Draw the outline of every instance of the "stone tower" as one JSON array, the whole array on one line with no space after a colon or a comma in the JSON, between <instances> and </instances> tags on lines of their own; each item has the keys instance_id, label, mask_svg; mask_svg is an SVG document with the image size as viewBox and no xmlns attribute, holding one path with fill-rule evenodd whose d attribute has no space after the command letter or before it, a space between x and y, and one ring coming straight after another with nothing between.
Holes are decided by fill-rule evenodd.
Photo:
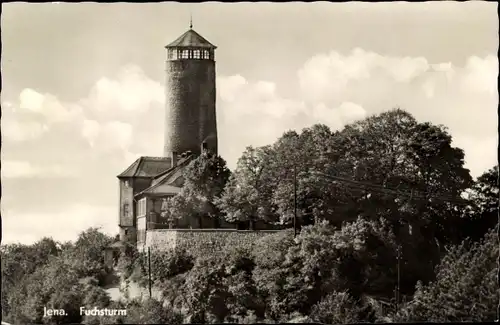
<instances>
[{"instance_id":1,"label":"stone tower","mask_svg":"<svg viewBox=\"0 0 500 325\"><path fill-rule=\"evenodd\" d=\"M200 153L202 143L212 152L217 153L216 99L215 46L193 30L191 24L190 29L173 42L165 47L167 52L166 69L166 114L164 152L164 156L168 157L188 151L196 154Z\"/></svg>"}]
</instances>

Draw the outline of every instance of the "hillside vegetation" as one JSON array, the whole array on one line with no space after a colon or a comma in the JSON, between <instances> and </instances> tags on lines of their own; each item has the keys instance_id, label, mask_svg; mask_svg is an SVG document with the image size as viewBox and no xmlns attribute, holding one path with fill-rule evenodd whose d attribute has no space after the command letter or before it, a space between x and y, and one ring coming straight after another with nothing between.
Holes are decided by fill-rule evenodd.
<instances>
[{"instance_id":1,"label":"hillside vegetation","mask_svg":"<svg viewBox=\"0 0 500 325\"><path fill-rule=\"evenodd\" d=\"M118 270L121 276L147 287L149 279L147 257L131 246L123 251L113 270L104 266L104 249L115 240L96 229L85 230L73 243L58 243L47 237L32 245L2 245L2 319L15 324L39 323L138 324L298 322L349 323L358 322L495 321L499 294L497 276L498 246L497 227L499 198L498 165L491 169L474 181L465 167L463 149L452 147L452 138L444 127L416 121L410 114L398 109L367 118L334 133L325 125L315 125L300 132L287 132L272 145L257 148L249 147L242 155L235 170L230 172L220 156L208 155L197 158L185 172L186 185L178 196L170 201L168 210L162 217L166 220L195 215L228 221L252 230L257 223L283 226L285 230L265 236L252 244L240 243L214 256L192 255L182 249L166 252L151 250L151 281L163 293L162 298L112 302L104 289ZM79 306L103 308L127 308L127 316L96 317L80 316ZM68 310L68 315L43 318L43 306ZM297 229L296 237L293 228L295 214ZM460 198L465 191L469 194L467 200Z\"/></svg>"}]
</instances>

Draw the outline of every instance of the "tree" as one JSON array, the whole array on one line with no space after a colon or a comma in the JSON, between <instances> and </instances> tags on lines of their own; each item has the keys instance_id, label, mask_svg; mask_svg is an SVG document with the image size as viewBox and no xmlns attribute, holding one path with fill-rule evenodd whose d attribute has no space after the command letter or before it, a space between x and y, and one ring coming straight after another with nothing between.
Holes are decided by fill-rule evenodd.
<instances>
[{"instance_id":1,"label":"tree","mask_svg":"<svg viewBox=\"0 0 500 325\"><path fill-rule=\"evenodd\" d=\"M186 277L185 288L186 288L185 295L186 306L189 314L189 322L194 323L200 323L215 322L222 323L224 319L228 316L229 312L226 301L229 296L227 288L224 284L226 274L224 264L215 257L199 259L193 268Z\"/></svg>"},{"instance_id":2,"label":"tree","mask_svg":"<svg viewBox=\"0 0 500 325\"><path fill-rule=\"evenodd\" d=\"M77 239L72 247L66 251L67 253L65 258L68 263L72 263L72 268L78 272L78 277L95 277L101 285L108 274L105 267L104 258L104 249L110 245L114 241L112 237L103 233L97 228L90 228L80 233Z\"/></svg>"},{"instance_id":3,"label":"tree","mask_svg":"<svg viewBox=\"0 0 500 325\"><path fill-rule=\"evenodd\" d=\"M407 272L409 288L413 288L417 280L430 281L434 277L433 270L441 255L441 246L461 240L456 226L460 221L460 210L464 208L458 198L471 184L472 180L468 170L464 168L464 154L461 149L452 147L451 143L452 139L445 127L432 125L428 123L420 123L409 113L396 109L348 125L341 131L332 136L331 152L327 153L330 163L324 171L325 192L330 194L331 199L328 203L329 215L324 216L336 226L345 221L354 221L359 216L374 220L384 218L390 223L397 240L402 245L404 262ZM408 260L409 255L416 257Z\"/></svg>"},{"instance_id":4,"label":"tree","mask_svg":"<svg viewBox=\"0 0 500 325\"><path fill-rule=\"evenodd\" d=\"M227 222L248 222L250 228L254 229L255 223L259 220L263 220L268 222L273 221L271 203L270 199L272 194L273 181L269 173L269 169L271 161L270 148L266 147L255 148L251 147L247 147L241 158L238 161L236 170L231 176L225 187L222 196L215 202L219 208L225 215Z\"/></svg>"},{"instance_id":5,"label":"tree","mask_svg":"<svg viewBox=\"0 0 500 325\"><path fill-rule=\"evenodd\" d=\"M399 312L396 318L396 322L416 322L420 321L443 322L472 322L493 321L496 317L499 291L496 278L497 272L498 245L495 230L491 230L480 242L470 244L465 241L460 245L451 248L438 267L435 281L426 285L418 284L412 301Z\"/></svg>"},{"instance_id":6,"label":"tree","mask_svg":"<svg viewBox=\"0 0 500 325\"><path fill-rule=\"evenodd\" d=\"M370 319L370 309L361 301L367 295L391 297L397 278L395 271L396 242L390 226L385 220L365 220L360 218L354 222L346 223L339 230L324 221L303 228L299 235L294 238L292 233L287 231L267 236L256 242L251 256L256 266L253 270L253 280L257 287L258 293L266 302L266 317L278 321L287 321L296 312L302 315L309 315L313 307L329 294L333 292L346 292L363 310L365 319Z\"/></svg>"},{"instance_id":7,"label":"tree","mask_svg":"<svg viewBox=\"0 0 500 325\"><path fill-rule=\"evenodd\" d=\"M466 214L462 228L465 232L464 237L469 237L474 241L478 241L492 228L498 223L499 193L499 176L498 165L497 165L485 172L477 179L472 187L471 200L472 204L468 210L466 210Z\"/></svg>"},{"instance_id":8,"label":"tree","mask_svg":"<svg viewBox=\"0 0 500 325\"><path fill-rule=\"evenodd\" d=\"M177 275L185 273L193 268L194 264L194 260L192 256L188 254L185 250L176 249L174 250L154 252L151 253L151 273L153 281L159 283L163 282Z\"/></svg>"},{"instance_id":9,"label":"tree","mask_svg":"<svg viewBox=\"0 0 500 325\"><path fill-rule=\"evenodd\" d=\"M49 238L44 238L32 245L8 245L2 247L2 286L2 311L8 320L14 323L38 323L47 322L53 324L73 322L81 322L79 307L87 303L96 306L100 304L105 305L109 302L109 298L104 290L98 287L104 275L102 271L104 268L103 249L111 242L111 238L95 229L90 229L81 233L76 243L59 244ZM57 315L50 317L42 318L44 306L48 308L64 309L68 315Z\"/></svg>"},{"instance_id":10,"label":"tree","mask_svg":"<svg viewBox=\"0 0 500 325\"><path fill-rule=\"evenodd\" d=\"M38 269L47 264L51 258L60 254L61 250L56 242L50 238L43 238L32 245L11 244L1 246L1 252L2 256L1 260L2 284L2 316L9 320L13 317L21 317L19 312L22 299L24 299L25 294L23 285L26 283L26 279Z\"/></svg>"},{"instance_id":11,"label":"tree","mask_svg":"<svg viewBox=\"0 0 500 325\"><path fill-rule=\"evenodd\" d=\"M273 193L273 203L276 207L277 213L281 216L283 223L291 223L297 210L297 221L303 223L310 224L323 217L328 209L327 204L332 195L316 172L324 172L328 162L328 153L332 151L332 134L329 128L324 125L318 124L308 128L303 129L301 135L294 131L285 132L273 145L273 155L272 174L276 184L276 188Z\"/></svg>"},{"instance_id":12,"label":"tree","mask_svg":"<svg viewBox=\"0 0 500 325\"><path fill-rule=\"evenodd\" d=\"M386 217L398 229L401 218L416 228L427 228L431 221L436 222L436 211L439 216L438 221L444 219L443 210L450 210L439 198L447 197L456 198L471 185L472 180L467 169L463 168L464 155L461 149L451 147L451 137L444 127L431 125L430 123L419 123L407 112L396 109L349 125L333 137L336 150L331 156L333 160L328 174L347 178L356 182L346 191L342 191L342 183L338 195L344 192L343 199L346 208L335 209L337 214L355 218L360 214L373 218ZM379 190L385 187L393 190ZM358 190L353 186L358 183ZM443 233L442 241L446 239ZM338 186L333 182L332 186Z\"/></svg>"},{"instance_id":13,"label":"tree","mask_svg":"<svg viewBox=\"0 0 500 325\"><path fill-rule=\"evenodd\" d=\"M256 263L253 261L250 249L242 247L235 247L227 251L223 259L226 270L226 277L225 282L228 292L228 297L226 304L229 311L229 316L225 319L229 321L240 323L248 321L252 319L255 322L264 318L265 308L264 300L260 296L255 282L252 276L253 271Z\"/></svg>"},{"instance_id":14,"label":"tree","mask_svg":"<svg viewBox=\"0 0 500 325\"><path fill-rule=\"evenodd\" d=\"M209 153L204 153L192 161L184 171L184 184L181 192L170 201L166 217L176 219L183 219L188 218L194 215L198 217L201 226L201 221L203 216L208 216L215 219L218 223L219 211L215 202L221 195L226 184L230 176L230 172L224 159L217 155Z\"/></svg>"},{"instance_id":15,"label":"tree","mask_svg":"<svg viewBox=\"0 0 500 325\"><path fill-rule=\"evenodd\" d=\"M229 221L249 222L252 227L256 221L274 222L279 221L286 224L290 224L295 214L296 207L299 220L305 219L306 224L311 224L327 210L326 203L331 196L325 189L324 183L318 181L318 176L313 171L324 170L324 165L328 163L326 153L331 151L332 134L327 126L319 124L303 130L301 135L294 131L285 132L273 145L258 148L248 147L238 161L238 166L226 188L219 204Z\"/></svg>"},{"instance_id":16,"label":"tree","mask_svg":"<svg viewBox=\"0 0 500 325\"><path fill-rule=\"evenodd\" d=\"M127 307L127 314L125 323L132 324L182 324L182 316L178 313L170 309L163 306L161 302L155 299L150 298L143 301L132 301Z\"/></svg>"},{"instance_id":17,"label":"tree","mask_svg":"<svg viewBox=\"0 0 500 325\"><path fill-rule=\"evenodd\" d=\"M83 298L83 287L79 280L77 271L71 268L64 257L59 256L51 258L47 264L39 268L29 276L21 283L20 294L15 305L19 304L19 309L15 312L17 320L29 320L30 323L40 323L44 321L55 323L80 322L81 318L78 309L82 302ZM55 309L66 309L68 313L66 316L58 315L43 319L43 306Z\"/></svg>"},{"instance_id":18,"label":"tree","mask_svg":"<svg viewBox=\"0 0 500 325\"><path fill-rule=\"evenodd\" d=\"M311 313L311 317L314 321L327 324L342 324L359 323L365 320L362 314L363 310L356 300L351 297L347 292L332 292L319 302L313 306Z\"/></svg>"}]
</instances>

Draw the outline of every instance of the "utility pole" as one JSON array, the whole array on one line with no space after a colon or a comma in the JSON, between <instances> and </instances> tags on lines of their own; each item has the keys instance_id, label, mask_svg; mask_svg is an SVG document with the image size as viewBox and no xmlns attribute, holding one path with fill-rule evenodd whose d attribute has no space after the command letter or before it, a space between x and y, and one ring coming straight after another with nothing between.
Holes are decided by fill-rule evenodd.
<instances>
[{"instance_id":1,"label":"utility pole","mask_svg":"<svg viewBox=\"0 0 500 325\"><path fill-rule=\"evenodd\" d=\"M297 183L296 166L294 162L293 174L294 173L293 181L294 195L294 218L293 222L294 228L294 239L297 235Z\"/></svg>"},{"instance_id":2,"label":"utility pole","mask_svg":"<svg viewBox=\"0 0 500 325\"><path fill-rule=\"evenodd\" d=\"M150 247L148 247L148 281L149 294L151 298L152 296L151 277L151 262L150 251Z\"/></svg>"},{"instance_id":3,"label":"utility pole","mask_svg":"<svg viewBox=\"0 0 500 325\"><path fill-rule=\"evenodd\" d=\"M397 278L396 297L396 312L399 308L400 294L400 269L401 251L401 245L398 245L397 250Z\"/></svg>"}]
</instances>

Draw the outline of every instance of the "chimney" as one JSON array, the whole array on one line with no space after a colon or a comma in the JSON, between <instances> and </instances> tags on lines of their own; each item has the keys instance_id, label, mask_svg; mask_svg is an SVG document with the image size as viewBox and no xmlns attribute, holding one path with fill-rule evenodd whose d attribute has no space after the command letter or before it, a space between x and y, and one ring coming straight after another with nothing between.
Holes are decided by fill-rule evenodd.
<instances>
[{"instance_id":1,"label":"chimney","mask_svg":"<svg viewBox=\"0 0 500 325\"><path fill-rule=\"evenodd\" d=\"M206 141L202 142L201 147L201 153L204 153L208 151L208 147L206 142L204 142Z\"/></svg>"},{"instance_id":2,"label":"chimney","mask_svg":"<svg viewBox=\"0 0 500 325\"><path fill-rule=\"evenodd\" d=\"M178 158L178 153L174 151L172 152L171 153L171 166L173 167L177 166Z\"/></svg>"}]
</instances>

